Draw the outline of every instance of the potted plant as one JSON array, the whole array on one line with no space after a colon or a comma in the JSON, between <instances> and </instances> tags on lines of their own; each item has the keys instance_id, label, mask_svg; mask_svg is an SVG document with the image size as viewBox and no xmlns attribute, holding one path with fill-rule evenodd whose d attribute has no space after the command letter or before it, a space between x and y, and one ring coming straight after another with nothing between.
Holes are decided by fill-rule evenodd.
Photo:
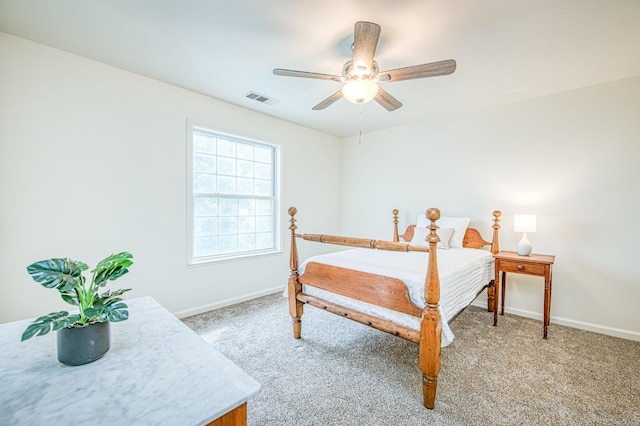
<instances>
[{"instance_id":1,"label":"potted plant","mask_svg":"<svg viewBox=\"0 0 640 426\"><path fill-rule=\"evenodd\" d=\"M108 281L116 280L128 272L128 267L132 265L132 255L126 251L111 255L99 262L92 272L91 281L86 280L82 273L89 268L85 263L67 258L57 258L36 262L27 267L28 272L36 282L47 288L56 288L65 302L78 307L78 312L71 314L65 311L51 313L38 318L26 328L22 335L22 341L54 331L58 331L57 338L58 360L65 365L83 365L101 358L110 349L110 333L109 322L118 322L128 319L127 305L123 301L122 295L131 289L108 290L99 295L99 289L106 286Z\"/></svg>"}]
</instances>

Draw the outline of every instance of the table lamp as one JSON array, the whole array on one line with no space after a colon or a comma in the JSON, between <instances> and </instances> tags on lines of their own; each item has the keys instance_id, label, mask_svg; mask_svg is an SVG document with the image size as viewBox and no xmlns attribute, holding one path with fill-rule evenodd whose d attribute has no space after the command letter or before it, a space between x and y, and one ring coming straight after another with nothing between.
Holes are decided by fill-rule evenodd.
<instances>
[{"instance_id":1,"label":"table lamp","mask_svg":"<svg viewBox=\"0 0 640 426\"><path fill-rule=\"evenodd\" d=\"M521 241L517 245L517 251L519 255L524 256L528 256L532 250L532 246L527 237L527 232L536 232L536 216L527 214L528 215L514 215L514 231L523 233Z\"/></svg>"}]
</instances>

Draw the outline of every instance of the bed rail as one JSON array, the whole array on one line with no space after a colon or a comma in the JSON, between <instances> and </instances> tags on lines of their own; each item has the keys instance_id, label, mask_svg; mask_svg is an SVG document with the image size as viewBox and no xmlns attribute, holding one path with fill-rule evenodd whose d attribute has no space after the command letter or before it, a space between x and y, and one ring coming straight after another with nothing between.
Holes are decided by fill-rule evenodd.
<instances>
[{"instance_id":1,"label":"bed rail","mask_svg":"<svg viewBox=\"0 0 640 426\"><path fill-rule=\"evenodd\" d=\"M429 248L414 246L408 243L394 242L390 241L338 236L319 234L294 234L295 237L310 241L354 247L366 248L383 250L409 252L410 251L416 251L427 252Z\"/></svg>"}]
</instances>

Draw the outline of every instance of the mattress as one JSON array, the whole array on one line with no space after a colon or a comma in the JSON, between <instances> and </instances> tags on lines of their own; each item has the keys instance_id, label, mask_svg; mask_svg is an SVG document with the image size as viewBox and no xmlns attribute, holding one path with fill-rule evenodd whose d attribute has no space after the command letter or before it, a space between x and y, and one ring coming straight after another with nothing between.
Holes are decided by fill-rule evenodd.
<instances>
[{"instance_id":1,"label":"mattress","mask_svg":"<svg viewBox=\"0 0 640 426\"><path fill-rule=\"evenodd\" d=\"M449 326L449 321L476 298L478 294L494 277L494 257L488 250L460 248L461 249L438 249L438 268L441 286L439 307L442 320L442 347L447 346L453 341L454 336ZM424 284L428 262L428 252L400 252L366 249L351 249L312 257L299 266L299 275L303 276L306 263L315 262L400 279L407 287L411 301L421 310L425 306ZM391 321L399 325L415 330L420 330L420 318L329 292L315 287L303 285L303 292L336 304Z\"/></svg>"}]
</instances>

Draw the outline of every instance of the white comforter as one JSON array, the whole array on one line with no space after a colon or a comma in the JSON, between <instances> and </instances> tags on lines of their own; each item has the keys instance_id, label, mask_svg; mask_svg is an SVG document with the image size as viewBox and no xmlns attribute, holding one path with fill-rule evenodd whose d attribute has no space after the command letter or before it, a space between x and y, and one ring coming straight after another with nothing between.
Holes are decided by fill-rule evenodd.
<instances>
[{"instance_id":1,"label":"white comforter","mask_svg":"<svg viewBox=\"0 0 640 426\"><path fill-rule=\"evenodd\" d=\"M454 337L448 325L453 316L472 302L480 291L494 277L493 256L489 251L477 249L453 249L439 250L437 254L441 289L440 310L442 321L442 347L446 346L452 342ZM301 264L298 273L302 275L307 262L316 262L400 279L406 284L412 301L420 310L425 306L424 287L429 253L419 252L397 252L367 249L351 249L312 257ZM311 286L304 286L304 292L337 304L385 319L415 330L420 329L420 319L415 317L325 291Z\"/></svg>"}]
</instances>

